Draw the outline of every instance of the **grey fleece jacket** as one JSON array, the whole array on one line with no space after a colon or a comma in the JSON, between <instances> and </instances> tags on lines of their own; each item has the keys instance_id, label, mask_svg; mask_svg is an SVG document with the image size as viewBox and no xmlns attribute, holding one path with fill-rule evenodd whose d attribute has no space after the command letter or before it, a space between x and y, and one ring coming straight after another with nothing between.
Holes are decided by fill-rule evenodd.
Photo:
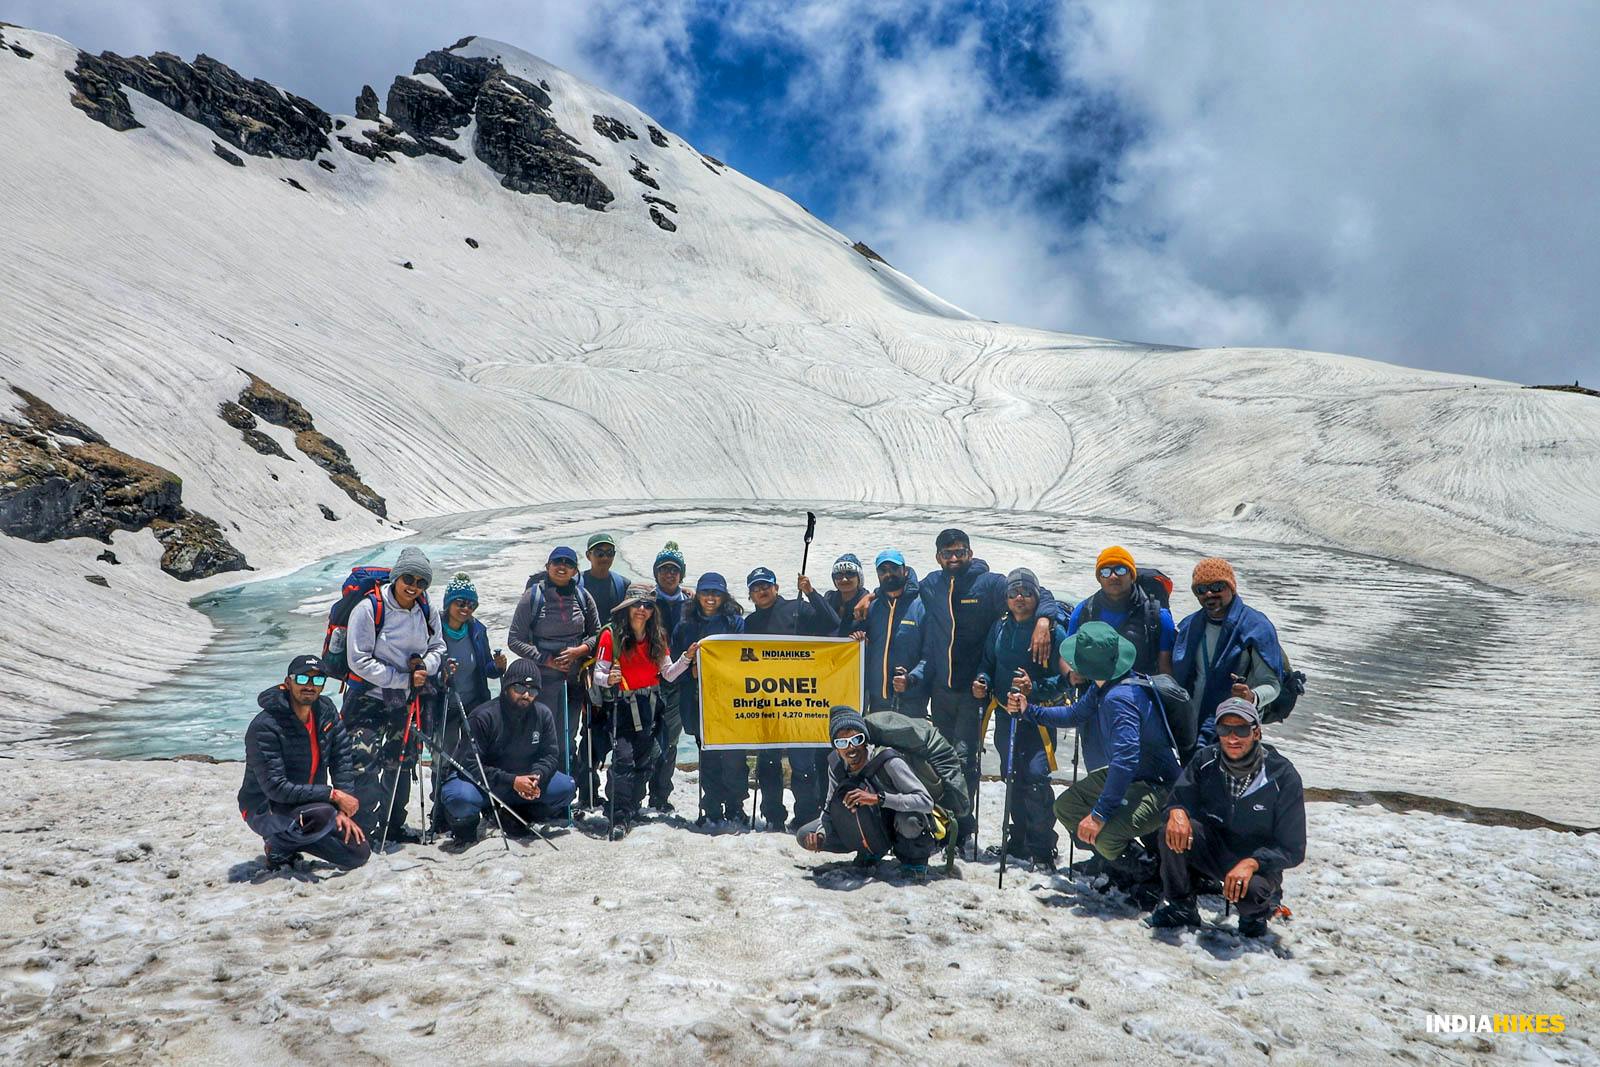
<instances>
[{"instance_id":1,"label":"grey fleece jacket","mask_svg":"<svg viewBox=\"0 0 1600 1067\"><path fill-rule=\"evenodd\" d=\"M892 788L878 788L882 807L891 811L925 814L933 812L934 803L924 784L903 758L897 754L883 765L873 780L874 787L892 786ZM842 759L829 760L829 778L826 796L832 798L840 783L843 766ZM869 753L869 760L876 753Z\"/></svg>"},{"instance_id":2,"label":"grey fleece jacket","mask_svg":"<svg viewBox=\"0 0 1600 1067\"><path fill-rule=\"evenodd\" d=\"M381 633L376 632L372 601L365 597L351 613L348 624L348 660L353 672L381 689L407 689L411 683L406 668L412 655L423 655L429 675L437 674L443 662L445 646L438 609L431 609L431 618L425 619L420 603L408 611L400 607L394 598L391 584L384 584L381 593L384 605L384 623Z\"/></svg>"}]
</instances>

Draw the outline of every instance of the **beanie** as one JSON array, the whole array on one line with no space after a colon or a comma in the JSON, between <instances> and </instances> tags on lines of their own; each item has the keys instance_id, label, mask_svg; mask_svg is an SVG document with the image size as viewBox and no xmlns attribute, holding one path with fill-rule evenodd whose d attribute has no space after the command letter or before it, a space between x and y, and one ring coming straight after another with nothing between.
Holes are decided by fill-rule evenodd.
<instances>
[{"instance_id":1,"label":"beanie","mask_svg":"<svg viewBox=\"0 0 1600 1067\"><path fill-rule=\"evenodd\" d=\"M835 576L843 574L853 575L859 578L863 573L863 567L858 557L852 553L846 553L841 555L834 561L831 574Z\"/></svg>"},{"instance_id":2,"label":"beanie","mask_svg":"<svg viewBox=\"0 0 1600 1067\"><path fill-rule=\"evenodd\" d=\"M652 574L664 565L669 564L676 566L680 574L686 574L685 558L676 541L669 540L657 554L652 567Z\"/></svg>"},{"instance_id":3,"label":"beanie","mask_svg":"<svg viewBox=\"0 0 1600 1067\"><path fill-rule=\"evenodd\" d=\"M830 740L847 731L857 731L870 736L865 719L857 709L846 705L837 705L830 710L829 736Z\"/></svg>"},{"instance_id":4,"label":"beanie","mask_svg":"<svg viewBox=\"0 0 1600 1067\"><path fill-rule=\"evenodd\" d=\"M1220 558L1210 557L1198 562L1193 571L1191 586L1204 585L1219 581L1226 582L1236 595L1237 585L1234 570L1228 562Z\"/></svg>"},{"instance_id":5,"label":"beanie","mask_svg":"<svg viewBox=\"0 0 1600 1067\"><path fill-rule=\"evenodd\" d=\"M1007 576L1007 592L1008 596L1020 589L1035 599L1039 599L1039 584L1035 575L1029 568L1018 568L1011 571Z\"/></svg>"},{"instance_id":6,"label":"beanie","mask_svg":"<svg viewBox=\"0 0 1600 1067\"><path fill-rule=\"evenodd\" d=\"M396 577L410 575L421 579L431 585L433 578L433 568L426 556L414 546L407 546L400 551L395 563L391 568L391 574Z\"/></svg>"},{"instance_id":7,"label":"beanie","mask_svg":"<svg viewBox=\"0 0 1600 1067\"><path fill-rule=\"evenodd\" d=\"M1137 567L1131 553L1125 548L1119 545L1113 545L1103 550L1097 558L1095 566L1096 575L1103 566L1120 564L1127 566L1132 574L1137 577Z\"/></svg>"},{"instance_id":8,"label":"beanie","mask_svg":"<svg viewBox=\"0 0 1600 1067\"><path fill-rule=\"evenodd\" d=\"M541 670L536 660L528 658L519 658L509 665L502 679L502 689L519 684L527 685L537 691L541 688Z\"/></svg>"},{"instance_id":9,"label":"beanie","mask_svg":"<svg viewBox=\"0 0 1600 1067\"><path fill-rule=\"evenodd\" d=\"M479 600L475 587L466 572L457 572L446 585L442 605L443 609L447 611L453 601L458 600L466 601L476 606Z\"/></svg>"}]
</instances>

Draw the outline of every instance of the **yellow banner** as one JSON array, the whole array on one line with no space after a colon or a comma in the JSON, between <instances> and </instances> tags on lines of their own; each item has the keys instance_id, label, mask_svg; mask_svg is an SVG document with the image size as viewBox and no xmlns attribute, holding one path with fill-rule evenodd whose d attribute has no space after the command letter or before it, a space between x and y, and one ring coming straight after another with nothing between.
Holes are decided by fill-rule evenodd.
<instances>
[{"instance_id":1,"label":"yellow banner","mask_svg":"<svg viewBox=\"0 0 1600 1067\"><path fill-rule=\"evenodd\" d=\"M863 662L860 643L848 638L718 635L701 640L697 655L703 747L707 749L750 748L829 747L829 710L840 703L859 708L864 686Z\"/></svg>"}]
</instances>

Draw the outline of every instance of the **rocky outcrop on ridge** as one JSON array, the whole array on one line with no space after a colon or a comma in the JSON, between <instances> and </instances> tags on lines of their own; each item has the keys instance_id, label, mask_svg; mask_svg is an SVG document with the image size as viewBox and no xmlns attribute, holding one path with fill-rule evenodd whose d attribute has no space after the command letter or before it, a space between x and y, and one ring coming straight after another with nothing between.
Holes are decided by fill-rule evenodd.
<instances>
[{"instance_id":1,"label":"rocky outcrop on ridge","mask_svg":"<svg viewBox=\"0 0 1600 1067\"><path fill-rule=\"evenodd\" d=\"M348 454L340 444L316 429L309 413L299 401L246 371L249 382L239 395L237 406L248 414L294 432L296 448L327 472L331 481L357 504L381 517L386 517L386 501L362 480ZM232 425L239 425L229 406L225 403L220 414Z\"/></svg>"},{"instance_id":2,"label":"rocky outcrop on ridge","mask_svg":"<svg viewBox=\"0 0 1600 1067\"><path fill-rule=\"evenodd\" d=\"M0 532L37 543L85 536L109 543L111 532L151 529L163 547L161 569L182 581L248 568L246 557L227 541L216 521L182 507L182 481L172 472L114 448L90 427L63 414L35 395L13 386L12 390L22 402L22 411L0 421Z\"/></svg>"}]
</instances>

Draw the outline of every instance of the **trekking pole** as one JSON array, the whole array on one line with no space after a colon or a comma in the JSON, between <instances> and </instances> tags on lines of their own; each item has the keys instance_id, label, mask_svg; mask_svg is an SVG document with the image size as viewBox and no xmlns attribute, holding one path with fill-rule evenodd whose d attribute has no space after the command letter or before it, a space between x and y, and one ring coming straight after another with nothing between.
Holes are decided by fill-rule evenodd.
<instances>
[{"instance_id":1,"label":"trekking pole","mask_svg":"<svg viewBox=\"0 0 1600 1067\"><path fill-rule=\"evenodd\" d=\"M800 572L803 576L806 572L810 545L814 537L816 526L816 517L814 513L808 511L806 529L804 535L804 548Z\"/></svg>"},{"instance_id":2,"label":"trekking pole","mask_svg":"<svg viewBox=\"0 0 1600 1067\"><path fill-rule=\"evenodd\" d=\"M981 718L978 734L978 752L976 758L976 773L973 788L973 815L974 821L972 839L972 860L977 863L979 856L979 828L981 820L981 801L982 759L986 751L989 724L995 710L998 706L998 701L992 697Z\"/></svg>"},{"instance_id":3,"label":"trekking pole","mask_svg":"<svg viewBox=\"0 0 1600 1067\"><path fill-rule=\"evenodd\" d=\"M893 695L891 699L891 711L895 713L900 713L902 693L891 685L891 691ZM907 668L903 667L896 667L894 671L894 679L900 679L905 678L908 673Z\"/></svg>"},{"instance_id":4,"label":"trekking pole","mask_svg":"<svg viewBox=\"0 0 1600 1067\"><path fill-rule=\"evenodd\" d=\"M563 771L571 778L572 742L570 734L570 686L564 678L561 684L562 736ZM570 828L573 824L572 806L570 799L565 810L565 819Z\"/></svg>"},{"instance_id":5,"label":"trekking pole","mask_svg":"<svg viewBox=\"0 0 1600 1067\"><path fill-rule=\"evenodd\" d=\"M1074 745L1072 779L1072 786L1076 785L1078 777L1080 747L1078 730L1074 727ZM1069 827L1068 837L1069 841L1069 855L1068 874L1069 880L1073 875L1073 866L1075 855L1075 828Z\"/></svg>"},{"instance_id":6,"label":"trekking pole","mask_svg":"<svg viewBox=\"0 0 1600 1067\"><path fill-rule=\"evenodd\" d=\"M499 815L501 809L514 818L533 834L549 845L554 850L559 851L558 847L541 831L502 800L488 787L486 775L474 741L474 755L482 776L482 780L475 780L468 769L463 766L449 754L444 754L445 760L462 775L465 780L489 798L491 811L499 828L506 851L511 851Z\"/></svg>"},{"instance_id":7,"label":"trekking pole","mask_svg":"<svg viewBox=\"0 0 1600 1067\"><path fill-rule=\"evenodd\" d=\"M1008 714L1010 730L1007 749L1005 782L1006 786L1003 804L1003 816L1000 855L998 888L1003 889L1004 877L1007 866L1015 776L1015 759L1016 717ZM1011 694L1017 694L1018 690L1012 689Z\"/></svg>"},{"instance_id":8,"label":"trekking pole","mask_svg":"<svg viewBox=\"0 0 1600 1067\"><path fill-rule=\"evenodd\" d=\"M418 712L420 699L413 687L411 699L407 705L405 724L397 757L395 772L391 787L391 794L383 812L384 824L380 838L379 852L385 851L386 847L388 829L393 820L393 810L398 790L398 783L402 774L406 771L405 763L406 751L408 746L413 713Z\"/></svg>"}]
</instances>

